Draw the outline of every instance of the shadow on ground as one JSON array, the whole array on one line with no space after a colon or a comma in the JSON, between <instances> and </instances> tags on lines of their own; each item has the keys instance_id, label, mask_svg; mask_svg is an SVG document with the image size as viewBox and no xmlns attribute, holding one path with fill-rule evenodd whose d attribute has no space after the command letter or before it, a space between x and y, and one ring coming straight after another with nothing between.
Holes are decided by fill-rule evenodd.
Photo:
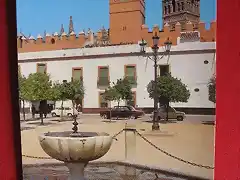
<instances>
[{"instance_id":1,"label":"shadow on ground","mask_svg":"<svg viewBox=\"0 0 240 180\"><path fill-rule=\"evenodd\" d=\"M21 127L21 131L29 130L34 129L34 127Z\"/></svg>"},{"instance_id":2,"label":"shadow on ground","mask_svg":"<svg viewBox=\"0 0 240 180\"><path fill-rule=\"evenodd\" d=\"M202 124L207 125L215 125L215 121L202 121Z\"/></svg>"},{"instance_id":3,"label":"shadow on ground","mask_svg":"<svg viewBox=\"0 0 240 180\"><path fill-rule=\"evenodd\" d=\"M177 123L177 121L170 120L168 121L163 120L158 122L161 124L168 124ZM148 123L153 123L153 121L152 120L148 120L146 121L142 121Z\"/></svg>"},{"instance_id":4,"label":"shadow on ground","mask_svg":"<svg viewBox=\"0 0 240 180\"><path fill-rule=\"evenodd\" d=\"M43 125L40 123L42 122L30 122L26 124L31 125L36 125L46 126L55 124L57 123L46 122L45 121Z\"/></svg>"}]
</instances>

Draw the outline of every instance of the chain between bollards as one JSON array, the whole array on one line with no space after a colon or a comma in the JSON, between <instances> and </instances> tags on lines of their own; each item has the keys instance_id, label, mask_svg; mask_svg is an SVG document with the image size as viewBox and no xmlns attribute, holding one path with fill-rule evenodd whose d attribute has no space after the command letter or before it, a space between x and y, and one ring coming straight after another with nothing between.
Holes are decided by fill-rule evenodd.
<instances>
[{"instance_id":1,"label":"chain between bollards","mask_svg":"<svg viewBox=\"0 0 240 180\"><path fill-rule=\"evenodd\" d=\"M198 164L193 162L188 161L173 155L162 149L157 146L150 141L140 133L136 130L135 132L146 142L152 146L156 149L168 156L174 159L190 165L202 168L209 169L213 169L215 168L210 166Z\"/></svg>"},{"instance_id":2,"label":"chain between bollards","mask_svg":"<svg viewBox=\"0 0 240 180\"><path fill-rule=\"evenodd\" d=\"M137 135L138 135L146 142L152 146L156 149L168 156L174 159L190 165L202 168L209 169L213 169L215 168L210 166L198 164L193 162L188 161L173 155L164 150L160 148L154 144L140 133L135 129L131 128L125 128L123 129L111 137L116 140L118 140L115 138L123 132L126 131L133 131L137 133ZM54 159L50 157L28 156L30 155L21 155L24 157L35 159Z\"/></svg>"}]
</instances>

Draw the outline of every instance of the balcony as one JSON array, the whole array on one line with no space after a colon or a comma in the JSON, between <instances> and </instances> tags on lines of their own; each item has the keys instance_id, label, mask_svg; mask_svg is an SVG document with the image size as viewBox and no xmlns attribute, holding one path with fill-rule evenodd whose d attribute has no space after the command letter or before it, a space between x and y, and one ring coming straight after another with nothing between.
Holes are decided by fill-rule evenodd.
<instances>
[{"instance_id":1,"label":"balcony","mask_svg":"<svg viewBox=\"0 0 240 180\"><path fill-rule=\"evenodd\" d=\"M108 77L99 77L98 80L97 84L98 88L104 87L105 88L109 86L110 82Z\"/></svg>"}]
</instances>

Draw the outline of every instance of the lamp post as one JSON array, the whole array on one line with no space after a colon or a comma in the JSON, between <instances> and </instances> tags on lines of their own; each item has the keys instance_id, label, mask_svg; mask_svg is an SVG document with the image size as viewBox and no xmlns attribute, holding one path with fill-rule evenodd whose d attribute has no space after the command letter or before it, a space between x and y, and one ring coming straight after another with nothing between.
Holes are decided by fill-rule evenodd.
<instances>
[{"instance_id":1,"label":"lamp post","mask_svg":"<svg viewBox=\"0 0 240 180\"><path fill-rule=\"evenodd\" d=\"M158 108L158 103L157 86L157 62L165 56L169 56L171 48L172 43L169 39L169 37L164 43L165 49L164 53L160 56L158 56L159 45L158 47L160 37L156 34L152 37L153 41L153 44L152 49L153 53L152 57L148 56L146 57L149 59L153 61L154 63L154 94L153 92L154 98L154 108L153 121L152 130L159 130L159 124L157 116ZM145 54L146 53L146 49L147 43L142 39L141 43L139 44L141 48L141 52Z\"/></svg>"}]
</instances>

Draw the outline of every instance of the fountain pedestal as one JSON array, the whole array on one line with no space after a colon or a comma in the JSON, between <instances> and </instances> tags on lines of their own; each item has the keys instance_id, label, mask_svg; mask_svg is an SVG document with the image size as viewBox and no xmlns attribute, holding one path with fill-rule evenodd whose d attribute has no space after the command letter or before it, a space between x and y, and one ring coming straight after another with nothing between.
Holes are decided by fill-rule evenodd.
<instances>
[{"instance_id":1,"label":"fountain pedestal","mask_svg":"<svg viewBox=\"0 0 240 180\"><path fill-rule=\"evenodd\" d=\"M84 168L86 167L86 163L65 163L65 164L69 170L70 175L69 180L88 180L84 178Z\"/></svg>"}]
</instances>

